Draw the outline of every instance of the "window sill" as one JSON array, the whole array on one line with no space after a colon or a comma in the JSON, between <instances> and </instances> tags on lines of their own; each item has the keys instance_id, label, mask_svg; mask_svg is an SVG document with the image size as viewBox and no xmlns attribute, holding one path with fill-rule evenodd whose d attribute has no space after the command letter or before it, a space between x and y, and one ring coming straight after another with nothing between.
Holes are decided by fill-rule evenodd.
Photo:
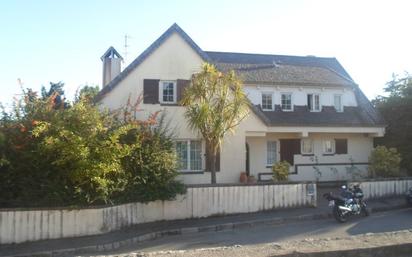
<instances>
[{"instance_id":1,"label":"window sill","mask_svg":"<svg viewBox=\"0 0 412 257\"><path fill-rule=\"evenodd\" d=\"M184 175L199 174L204 174L204 171L178 171L179 175Z\"/></svg>"},{"instance_id":2,"label":"window sill","mask_svg":"<svg viewBox=\"0 0 412 257\"><path fill-rule=\"evenodd\" d=\"M314 156L314 154L313 153L310 153L306 154L301 154L301 156Z\"/></svg>"},{"instance_id":3,"label":"window sill","mask_svg":"<svg viewBox=\"0 0 412 257\"><path fill-rule=\"evenodd\" d=\"M336 154L334 153L325 153L321 155L325 156L333 156Z\"/></svg>"},{"instance_id":4,"label":"window sill","mask_svg":"<svg viewBox=\"0 0 412 257\"><path fill-rule=\"evenodd\" d=\"M181 106L177 103L160 103L160 106Z\"/></svg>"},{"instance_id":5,"label":"window sill","mask_svg":"<svg viewBox=\"0 0 412 257\"><path fill-rule=\"evenodd\" d=\"M262 107L262 111L273 111L273 109L263 109Z\"/></svg>"},{"instance_id":6,"label":"window sill","mask_svg":"<svg viewBox=\"0 0 412 257\"><path fill-rule=\"evenodd\" d=\"M266 164L266 166L264 167L268 168L272 168L274 164Z\"/></svg>"}]
</instances>

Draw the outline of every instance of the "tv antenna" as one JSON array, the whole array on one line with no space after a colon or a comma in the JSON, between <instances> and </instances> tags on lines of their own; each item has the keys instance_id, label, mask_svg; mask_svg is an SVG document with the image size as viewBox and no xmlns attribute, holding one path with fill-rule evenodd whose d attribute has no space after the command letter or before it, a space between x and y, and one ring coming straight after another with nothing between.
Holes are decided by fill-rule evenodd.
<instances>
[{"instance_id":1,"label":"tv antenna","mask_svg":"<svg viewBox=\"0 0 412 257\"><path fill-rule=\"evenodd\" d=\"M128 40L132 38L130 35L126 34L124 36L124 62L125 63L127 62L128 48L131 46L128 44Z\"/></svg>"}]
</instances>

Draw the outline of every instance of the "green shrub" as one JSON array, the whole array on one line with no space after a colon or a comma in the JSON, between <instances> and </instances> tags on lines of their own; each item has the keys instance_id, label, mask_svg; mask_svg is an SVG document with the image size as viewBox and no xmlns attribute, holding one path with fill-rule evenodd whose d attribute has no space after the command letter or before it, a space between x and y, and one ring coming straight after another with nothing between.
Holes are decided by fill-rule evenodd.
<instances>
[{"instance_id":1,"label":"green shrub","mask_svg":"<svg viewBox=\"0 0 412 257\"><path fill-rule=\"evenodd\" d=\"M126 108L122 117L101 110L90 101L90 97L77 97L75 102L69 103L62 97L57 98L56 91L39 98L32 90L26 90L11 112L3 112L0 124L0 207L58 206L104 204L122 203L128 201L147 201L173 198L177 193L184 192L184 187L180 182L176 182L176 159L171 137L153 115L150 119L142 121L130 117L130 111Z\"/></svg>"},{"instance_id":2,"label":"green shrub","mask_svg":"<svg viewBox=\"0 0 412 257\"><path fill-rule=\"evenodd\" d=\"M396 148L389 148L389 149L384 146L378 146L373 150L369 159L370 164L369 165L369 170L370 176L375 177L395 177L400 176L400 167L401 157L399 153L397 152Z\"/></svg>"},{"instance_id":3,"label":"green shrub","mask_svg":"<svg viewBox=\"0 0 412 257\"><path fill-rule=\"evenodd\" d=\"M281 161L272 166L273 176L274 181L287 181L288 179L290 164L286 161Z\"/></svg>"}]
</instances>

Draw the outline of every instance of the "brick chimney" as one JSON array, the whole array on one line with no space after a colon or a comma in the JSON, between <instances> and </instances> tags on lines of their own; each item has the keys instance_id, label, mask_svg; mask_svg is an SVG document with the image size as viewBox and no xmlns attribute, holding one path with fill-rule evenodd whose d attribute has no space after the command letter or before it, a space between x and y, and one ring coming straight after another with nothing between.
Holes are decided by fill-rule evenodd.
<instances>
[{"instance_id":1,"label":"brick chimney","mask_svg":"<svg viewBox=\"0 0 412 257\"><path fill-rule=\"evenodd\" d=\"M122 56L111 46L103 55L101 59L103 62L103 74L102 87L104 87L112 81L121 71L121 63L123 60Z\"/></svg>"}]
</instances>

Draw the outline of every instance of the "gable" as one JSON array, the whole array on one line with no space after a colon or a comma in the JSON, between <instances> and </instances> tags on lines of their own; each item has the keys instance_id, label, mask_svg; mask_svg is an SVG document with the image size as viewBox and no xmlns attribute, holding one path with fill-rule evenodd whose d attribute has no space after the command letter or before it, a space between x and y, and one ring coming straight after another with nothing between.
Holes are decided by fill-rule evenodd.
<instances>
[{"instance_id":1,"label":"gable","mask_svg":"<svg viewBox=\"0 0 412 257\"><path fill-rule=\"evenodd\" d=\"M160 49L165 48L162 46L166 43L171 44L181 41L175 45L173 52L180 52L181 49L190 48L192 53L196 54L202 61L209 61L208 57L194 41L175 23L142 53L131 63L116 77L107 85L102 88L102 89L96 97L96 100L99 101L108 93L118 86L120 82L124 80L131 73L145 61L156 52ZM187 57L184 55L180 55L180 57ZM176 40L177 36L180 40Z\"/></svg>"}]
</instances>

